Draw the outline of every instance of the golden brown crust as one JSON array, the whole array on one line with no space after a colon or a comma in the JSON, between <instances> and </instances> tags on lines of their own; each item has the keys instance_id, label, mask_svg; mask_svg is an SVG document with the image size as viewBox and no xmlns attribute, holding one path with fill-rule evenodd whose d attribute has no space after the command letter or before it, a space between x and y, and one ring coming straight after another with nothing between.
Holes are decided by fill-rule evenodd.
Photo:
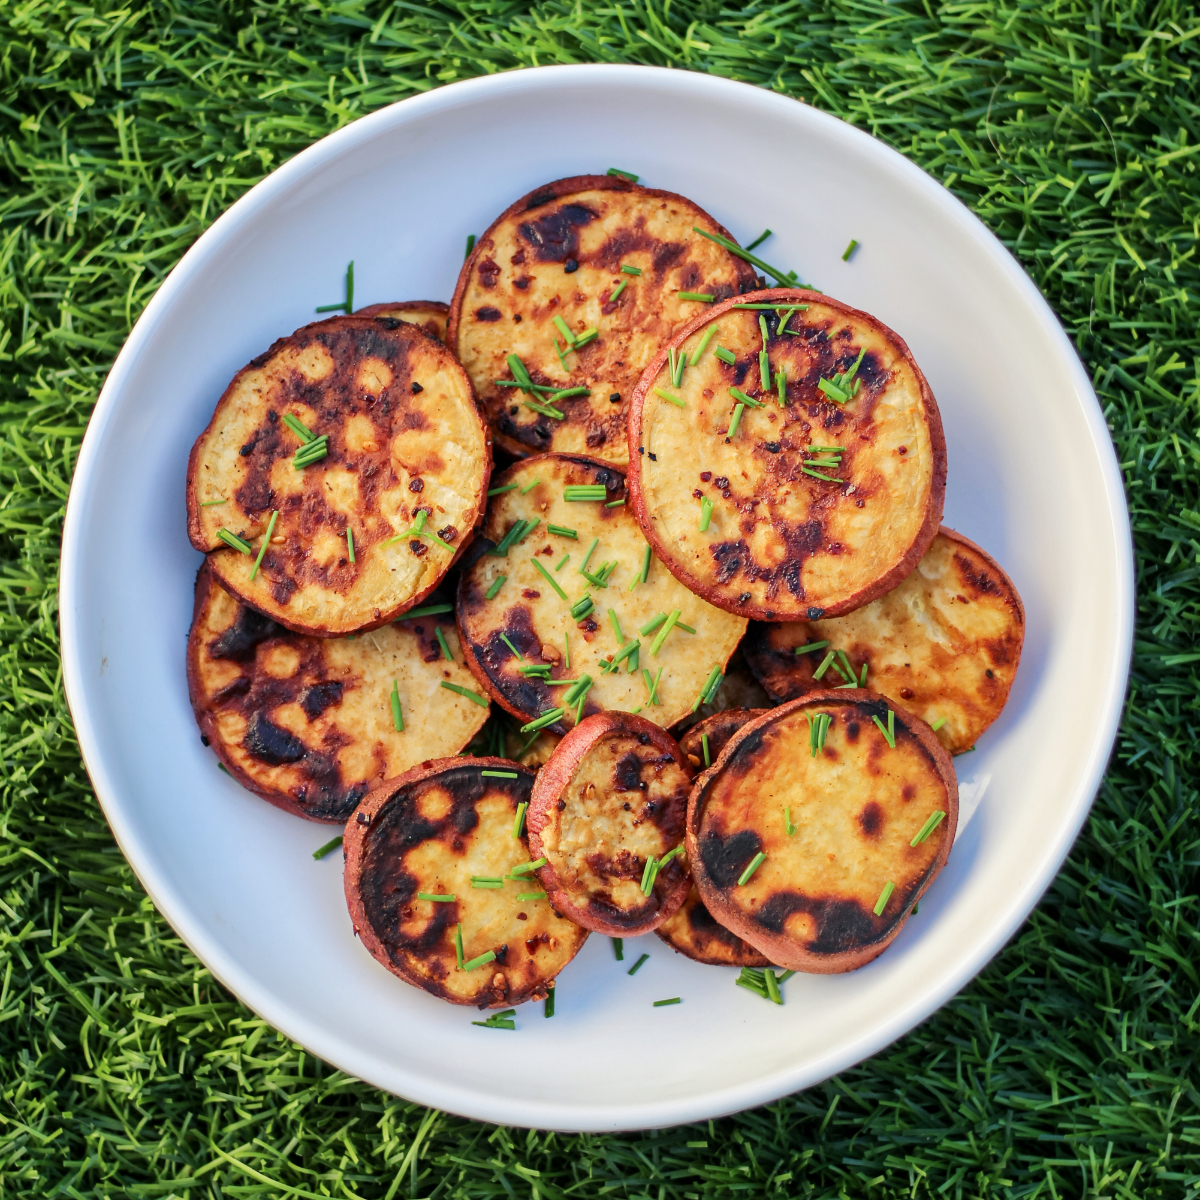
<instances>
[{"instance_id":1,"label":"golden brown crust","mask_svg":"<svg viewBox=\"0 0 1200 1200\"><path fill-rule=\"evenodd\" d=\"M445 343L448 320L449 307L445 302L422 300L373 304L355 311L354 316L363 317L393 317L416 325L432 336Z\"/></svg>"},{"instance_id":2,"label":"golden brown crust","mask_svg":"<svg viewBox=\"0 0 1200 1200\"><path fill-rule=\"evenodd\" d=\"M237 601L217 580L207 560L198 573L187 657L189 695L201 732L232 776L246 788L280 808L307 819L342 823L371 788L423 761L459 752L483 725L488 710L439 685L444 681L473 689L474 678L458 661L446 662L435 633L437 618L406 620L353 638L317 639L295 634ZM395 731L390 696L395 685L406 729ZM456 638L450 613L443 620L452 654Z\"/></svg>"},{"instance_id":3,"label":"golden brown crust","mask_svg":"<svg viewBox=\"0 0 1200 1200\"><path fill-rule=\"evenodd\" d=\"M750 669L742 652L743 641L729 658L722 681L712 699L684 717L672 727L673 735L682 743L686 733L709 717L728 710L765 709L772 706L774 702Z\"/></svg>"},{"instance_id":4,"label":"golden brown crust","mask_svg":"<svg viewBox=\"0 0 1200 1200\"><path fill-rule=\"evenodd\" d=\"M529 800L533 773L505 759L456 757L424 764L378 787L364 799L345 831L345 894L354 928L368 952L398 977L452 1003L497 1008L545 998L556 977L586 941L587 931L558 915L544 898L530 898L532 876L511 877L514 870L531 862L525 836L512 836L519 805ZM461 924L464 964L490 952L496 958L467 972L458 966L455 936ZM500 888L472 887L473 876L503 880ZM421 900L419 894L455 897L449 902ZM484 776L483 771L500 771L502 776Z\"/></svg>"},{"instance_id":5,"label":"golden brown crust","mask_svg":"<svg viewBox=\"0 0 1200 1200\"><path fill-rule=\"evenodd\" d=\"M465 547L484 511L491 459L489 434L479 415L467 377L445 346L413 325L395 318L339 317L309 325L280 340L235 376L191 452L187 478L188 532L194 547L208 553L221 582L248 604L296 632L328 637L382 626L427 597ZM283 419L289 414L329 441L327 457L297 471L292 459L304 441ZM223 527L250 544L251 555L227 547L217 534ZM279 514L259 569L253 568L273 510ZM420 509L428 525L420 535L398 538L417 522ZM346 530L353 532L355 561L351 564Z\"/></svg>"},{"instance_id":6,"label":"golden brown crust","mask_svg":"<svg viewBox=\"0 0 1200 1200\"><path fill-rule=\"evenodd\" d=\"M585 928L620 938L654 931L682 905L690 885L684 855L677 853L655 875L648 895L643 890L647 865L681 846L691 774L679 745L658 725L629 713L608 712L587 718L566 735L535 781L527 819L531 855L548 861L537 871L556 909Z\"/></svg>"},{"instance_id":7,"label":"golden brown crust","mask_svg":"<svg viewBox=\"0 0 1200 1200\"><path fill-rule=\"evenodd\" d=\"M694 203L673 193L643 188L617 176L589 175L561 179L533 190L506 209L486 231L463 266L451 305L448 340L470 374L499 446L515 457L544 452L587 453L621 464L626 458L625 426L630 394L643 367L665 337L690 317L697 303L679 299L681 289L730 296L755 287L755 273L744 261L696 233L693 225L728 238L728 232ZM529 409L516 389L498 387L494 381L513 378L505 358L517 353L536 383L562 388L587 386L592 395L559 401L563 421ZM558 359L553 340L565 343L552 319L557 315L575 335L596 327L600 337ZM621 273L622 263L641 268L639 277ZM624 283L616 301L609 298Z\"/></svg>"},{"instance_id":8,"label":"golden brown crust","mask_svg":"<svg viewBox=\"0 0 1200 1200\"><path fill-rule=\"evenodd\" d=\"M893 703L894 748L872 718L887 723L888 703L872 691L849 689L820 692L780 706L746 725L733 736L715 764L697 779L689 799L686 842L697 889L714 917L777 964L800 972L831 973L852 970L876 957L895 938L915 904L944 865L953 843L958 815L957 782L948 754L925 724ZM823 713L832 718L822 746L814 754L809 721ZM917 846L910 845L938 811L946 814ZM765 856L751 874L746 873L760 853Z\"/></svg>"},{"instance_id":9,"label":"golden brown crust","mask_svg":"<svg viewBox=\"0 0 1200 1200\"><path fill-rule=\"evenodd\" d=\"M936 534L945 499L946 447L938 409L927 382L902 339L873 317L823 295L800 289L773 289L727 300L680 330L649 364L635 389L629 419L629 488L635 516L655 551L683 583L713 604L764 621L812 619L849 612L891 589L913 569ZM760 317L768 329L769 372L786 371L786 406L778 404L777 389L763 389L758 356L762 346ZM852 368L862 351L856 395L838 404L817 386ZM790 317L783 338L777 313L736 309L736 304L775 302L808 306ZM744 408L734 438L727 437L736 400L732 387L762 406ZM688 359L679 387L669 384L668 353L684 352ZM712 324L721 328L694 368L690 362ZM713 504L708 528L700 531L703 500ZM735 357L731 366L715 353L718 344ZM683 401L683 409L663 398L662 391ZM840 454L812 448L833 446Z\"/></svg>"},{"instance_id":10,"label":"golden brown crust","mask_svg":"<svg viewBox=\"0 0 1200 1200\"><path fill-rule=\"evenodd\" d=\"M744 632L744 622L694 596L657 562L650 564L647 582L629 587L640 571L647 546L627 507L564 500L566 486L603 485L611 502L625 499L624 475L615 467L581 455L545 455L520 461L494 479L494 495L480 537L462 569L457 600L458 623L466 661L485 692L509 712L527 722L564 703L571 690L554 680L592 678L581 715L612 709L630 711L644 705L646 715L666 727L688 714L714 666L725 667ZM659 613L666 619L675 610L695 634L673 629L654 653L657 630L640 634ZM499 556L491 553L519 520L537 521L536 527ZM594 539L598 541L588 565L594 579L605 562L617 564L604 587L578 573ZM640 641L637 670L631 672L629 657L609 672L606 663L633 639ZM595 608L576 619L571 616L572 604L590 593ZM560 735L576 721L573 707L549 728ZM656 704L651 704L643 670L658 678ZM520 672L533 666L549 670L547 679ZM615 610L624 641L618 641L608 610ZM578 537L552 532L550 527L574 531ZM505 580L488 600L501 575ZM569 667L564 641L569 636Z\"/></svg>"},{"instance_id":11,"label":"golden brown crust","mask_svg":"<svg viewBox=\"0 0 1200 1200\"><path fill-rule=\"evenodd\" d=\"M968 750L1001 713L1019 664L1024 632L1024 608L1013 583L994 560L970 540L943 525L916 569L892 591L850 614L826 620L752 625L742 648L752 670L775 700L790 700L829 686L831 675L848 676L840 660L827 666L823 681L814 678L828 653L827 648L797 656L795 648L827 641L831 649L843 651L857 674L867 665L870 688L901 704L930 725L938 724L937 737L952 755Z\"/></svg>"}]
</instances>

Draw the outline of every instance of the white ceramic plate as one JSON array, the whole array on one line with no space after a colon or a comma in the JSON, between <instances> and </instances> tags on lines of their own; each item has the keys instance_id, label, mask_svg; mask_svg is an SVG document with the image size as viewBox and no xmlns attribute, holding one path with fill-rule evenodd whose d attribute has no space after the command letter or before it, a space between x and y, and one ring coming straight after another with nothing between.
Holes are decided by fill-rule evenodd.
<instances>
[{"instance_id":1,"label":"white ceramic plate","mask_svg":"<svg viewBox=\"0 0 1200 1200\"><path fill-rule=\"evenodd\" d=\"M857 1063L912 1028L968 982L1024 920L1064 859L1096 793L1118 723L1132 638L1133 576L1127 515L1114 453L1089 381L1051 311L1005 249L946 190L885 145L805 105L747 86L686 72L613 65L528 70L452 85L365 117L303 152L251 191L198 240L147 307L110 373L84 441L67 510L61 578L61 622L66 689L87 767L118 842L160 911L221 981L281 1031L347 1072L416 1101L485 1120L571 1130L631 1129L703 1119L775 1099ZM615 166L696 200L745 243L767 226L778 232L759 252L831 294L877 315L908 340L940 403L950 452L946 521L990 550L1015 579L1029 614L1024 655L1008 707L974 752L955 763L969 796L986 794L919 914L880 960L848 976L792 978L780 1009L733 985L734 972L689 963L652 936L629 942L619 965L606 938L593 937L561 978L552 1021L534 1003L518 1010L516 1033L472 1027L474 1012L444 1004L392 978L353 938L342 895L340 854L315 863L309 854L337 831L283 814L231 783L201 744L188 701L183 657L198 559L185 537L184 477L187 454L230 376L278 337L314 319L313 306L339 299L346 262L355 260L356 303L451 296L468 232L480 233L508 203L541 182ZM762 171L723 170L724 146ZM625 970L644 950L651 958L632 979ZM862 246L848 265L840 258L851 237ZM654 1009L652 1000L677 996L682 1004Z\"/></svg>"}]
</instances>

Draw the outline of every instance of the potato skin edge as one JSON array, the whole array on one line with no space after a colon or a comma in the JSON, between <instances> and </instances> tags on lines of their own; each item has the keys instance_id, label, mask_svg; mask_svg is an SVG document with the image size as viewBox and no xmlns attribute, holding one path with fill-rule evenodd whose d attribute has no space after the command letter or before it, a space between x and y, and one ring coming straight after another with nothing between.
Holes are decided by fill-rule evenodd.
<instances>
[{"instance_id":1,"label":"potato skin edge","mask_svg":"<svg viewBox=\"0 0 1200 1200\"><path fill-rule=\"evenodd\" d=\"M733 297L712 307L679 329L648 365L631 395L628 418L629 460L627 468L627 488L634 516L658 558L683 585L713 606L762 622L784 622L805 618L809 605L783 613L778 606L770 611L752 602L737 605L704 581L692 578L665 548L649 515L641 485L641 441L643 409L646 395L667 360L669 351L679 348L687 338L740 304L775 302L817 303L874 325L895 343L919 381L930 434L934 468L924 522L904 557L889 571L839 603L823 607L823 617L839 617L868 603L894 588L914 569L936 536L943 515L947 472L947 454L944 431L936 401L926 379L905 341L877 318L829 296L803 289L765 289Z\"/></svg>"},{"instance_id":2,"label":"potato skin edge","mask_svg":"<svg viewBox=\"0 0 1200 1200\"><path fill-rule=\"evenodd\" d=\"M831 955L817 955L802 949L786 936L769 934L729 903L704 870L696 836L705 790L745 739L779 719L806 707L879 701L879 694L863 688L816 692L778 706L737 730L713 765L697 777L689 796L685 841L696 887L713 917L776 964L798 972L821 974L845 973L865 965L882 953L900 933L912 912L908 906L893 927L880 940L862 948ZM924 882L912 900L914 907L930 887L946 863L955 838L959 810L957 781L951 758L927 724L891 700L886 702L930 755L947 789L946 836Z\"/></svg>"},{"instance_id":3,"label":"potato skin edge","mask_svg":"<svg viewBox=\"0 0 1200 1200\"><path fill-rule=\"evenodd\" d=\"M597 741L611 733L646 734L655 746L667 753L691 776L692 770L683 751L667 731L638 715L615 710L609 710L586 718L566 734L536 777L526 818L526 829L533 860L545 856L540 834L549 819L551 806L555 804L583 757ZM690 872L668 895L659 911L652 920L634 927L607 922L575 906L562 886L552 865L548 863L536 871L552 905L559 913L587 930L614 937L632 937L654 931L682 906L691 884Z\"/></svg>"}]
</instances>

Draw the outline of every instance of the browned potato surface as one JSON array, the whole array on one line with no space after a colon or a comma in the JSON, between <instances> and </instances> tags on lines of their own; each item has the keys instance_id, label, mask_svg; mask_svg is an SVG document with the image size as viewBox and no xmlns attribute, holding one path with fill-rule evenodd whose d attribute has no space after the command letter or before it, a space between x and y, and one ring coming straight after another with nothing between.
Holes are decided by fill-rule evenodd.
<instances>
[{"instance_id":1,"label":"browned potato surface","mask_svg":"<svg viewBox=\"0 0 1200 1200\"><path fill-rule=\"evenodd\" d=\"M463 267L451 306L449 342L466 368L501 447L516 456L549 451L590 454L619 464L627 461L626 420L630 395L643 369L665 339L703 306L678 294L683 291L711 294L721 299L755 287L754 270L724 248L694 232L693 226L728 237L727 232L695 204L673 193L645 189L620 178L600 175L566 178L534 190L507 209L482 236ZM495 382L515 379L507 359L518 355L534 382L555 389L586 388L588 392L554 401L561 420L527 405L535 396ZM598 336L573 349L556 323L560 320L575 340L595 328ZM535 397L543 403L550 393L542 390ZM638 275L622 272L623 266L638 269Z\"/></svg>"},{"instance_id":2,"label":"browned potato surface","mask_svg":"<svg viewBox=\"0 0 1200 1200\"><path fill-rule=\"evenodd\" d=\"M353 315L361 317L389 317L415 324L427 333L445 343L449 306L443 302L422 300L371 304L356 311Z\"/></svg>"},{"instance_id":3,"label":"browned potato surface","mask_svg":"<svg viewBox=\"0 0 1200 1200\"><path fill-rule=\"evenodd\" d=\"M899 708L890 709L893 747L873 717L889 729L889 704L875 693L858 689L820 692L786 704L743 726L729 741L717 762L697 780L689 799L687 847L696 885L712 916L777 964L798 971L829 973L851 970L877 957L896 936L915 904L945 863L955 836L958 808L956 779L948 755L924 723ZM829 719L822 744L812 738L822 728L821 713Z\"/></svg>"},{"instance_id":4,"label":"browned potato surface","mask_svg":"<svg viewBox=\"0 0 1200 1200\"><path fill-rule=\"evenodd\" d=\"M824 620L752 625L742 648L748 662L774 700L789 700L849 679L844 660L825 661L831 649L843 651L858 680L865 663L869 687L902 705L932 726L943 746L953 755L969 749L998 716L1005 703L1019 663L1024 633L1024 610L1013 583L993 559L972 542L944 525L915 570L891 592L846 616ZM797 655L794 650L823 642L829 645Z\"/></svg>"},{"instance_id":5,"label":"browned potato surface","mask_svg":"<svg viewBox=\"0 0 1200 1200\"><path fill-rule=\"evenodd\" d=\"M711 700L701 705L697 710L686 715L674 726L672 732L683 743L684 734L709 717L727 710L764 709L771 706L773 702L762 685L750 670L742 650L743 643L738 646L727 663L723 680Z\"/></svg>"},{"instance_id":6,"label":"browned potato surface","mask_svg":"<svg viewBox=\"0 0 1200 1200\"><path fill-rule=\"evenodd\" d=\"M217 582L209 560L199 571L187 659L189 694L201 731L234 778L261 797L286 810L314 820L343 822L369 790L420 762L459 752L485 722L488 709L440 685L443 680L474 691L474 679L460 661L452 615L404 620L375 631L340 639L317 639L295 634L239 602ZM405 729L396 731L390 697L395 687ZM439 621L455 662L446 661L434 631Z\"/></svg>"},{"instance_id":7,"label":"browned potato surface","mask_svg":"<svg viewBox=\"0 0 1200 1200\"><path fill-rule=\"evenodd\" d=\"M537 871L555 908L585 928L619 938L653 931L683 903L690 884L682 852L683 830L692 775L676 742L663 729L639 716L611 712L589 717L565 736L537 777L528 814L530 854L547 862ZM659 870L654 865L674 850L674 854Z\"/></svg>"},{"instance_id":8,"label":"browned potato surface","mask_svg":"<svg viewBox=\"0 0 1200 1200\"><path fill-rule=\"evenodd\" d=\"M458 620L467 662L483 687L503 708L529 722L559 707L565 710L548 728L559 735L575 724L579 698L559 680L592 680L580 716L605 710L638 710L665 728L691 712L714 668L726 665L745 629L745 621L695 597L657 561L651 562L646 583L637 582L648 546L625 504L624 475L612 466L581 456L548 455L522 460L496 478L484 528L463 569L458 594ZM608 500L569 501L566 487L601 486ZM605 670L609 661L632 642L639 642L637 670L627 656L614 671ZM518 521L537 522L532 531L494 554ZM673 627L655 651L655 643L674 611L695 634ZM592 609L573 618L572 606L590 594ZM598 582L604 563L617 564L604 583ZM653 704L645 672L658 681ZM662 623L646 634L639 633L661 614ZM620 641L608 610L616 612ZM590 579L579 573L586 557Z\"/></svg>"},{"instance_id":9,"label":"browned potato surface","mask_svg":"<svg viewBox=\"0 0 1200 1200\"><path fill-rule=\"evenodd\" d=\"M636 518L661 559L691 590L725 609L766 621L813 619L847 613L891 589L912 570L932 541L942 514L946 474L945 442L934 396L903 341L873 317L812 291L780 289L732 299L694 321L655 356L636 387L630 414L630 492ZM766 302L797 310L787 317L733 306ZM679 386L671 383L668 348L686 357ZM770 386L764 388L760 363L765 325ZM778 373L783 371L785 403L780 403Z\"/></svg>"},{"instance_id":10,"label":"browned potato surface","mask_svg":"<svg viewBox=\"0 0 1200 1200\"><path fill-rule=\"evenodd\" d=\"M209 553L215 574L243 601L296 632L329 637L384 625L430 593L468 541L483 512L491 462L490 443L465 374L445 346L413 325L394 318L340 317L312 324L279 341L235 376L191 452L187 481L188 529L193 546ZM328 455L297 470L293 458L306 441L288 422L294 420L328 442ZM228 546L218 533L223 529L243 540L250 553Z\"/></svg>"},{"instance_id":11,"label":"browned potato surface","mask_svg":"<svg viewBox=\"0 0 1200 1200\"><path fill-rule=\"evenodd\" d=\"M513 836L520 804L529 802L533 773L505 759L459 757L427 763L381 785L364 800L345 829L345 893L354 928L366 949L387 969L412 984L453 1003L498 1008L546 997L559 973L581 948L588 932L554 912L535 876L526 869L531 860L526 835ZM498 887L474 886L482 880L501 883ZM455 937L461 929L461 963Z\"/></svg>"}]
</instances>

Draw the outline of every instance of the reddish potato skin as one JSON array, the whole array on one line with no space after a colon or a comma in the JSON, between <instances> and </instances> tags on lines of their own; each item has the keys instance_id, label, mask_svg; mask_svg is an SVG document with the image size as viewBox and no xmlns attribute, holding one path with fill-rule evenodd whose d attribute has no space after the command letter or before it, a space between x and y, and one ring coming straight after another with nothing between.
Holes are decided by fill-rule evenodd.
<instances>
[{"instance_id":1,"label":"reddish potato skin","mask_svg":"<svg viewBox=\"0 0 1200 1200\"><path fill-rule=\"evenodd\" d=\"M792 939L766 931L724 900L723 894L709 877L701 859L697 837L705 791L714 778L737 752L740 745L768 725L804 707L880 700L879 694L863 689L845 689L812 693L774 708L742 727L729 741L713 766L696 777L689 799L685 841L695 884L708 910L721 923L776 964L798 972L824 974L845 973L866 965L880 955L902 930L914 906L936 878L947 861L956 834L959 808L957 779L950 756L927 724L888 700L899 722L914 735L930 756L947 789L948 808L942 844L925 881L892 929L882 939L858 950L835 954L813 954L799 947Z\"/></svg>"},{"instance_id":2,"label":"reddish potato skin","mask_svg":"<svg viewBox=\"0 0 1200 1200\"><path fill-rule=\"evenodd\" d=\"M785 615L753 603L733 604L717 590L683 570L657 533L657 526L650 518L642 488L641 455L643 407L647 393L667 362L669 352L681 346L697 330L716 321L740 304L777 302L816 303L873 324L892 340L916 373L926 410L934 464L931 492L921 529L903 558L887 572L842 601L823 608L822 617L843 616L891 590L915 568L937 534L943 514L947 471L947 452L944 432L935 398L906 342L888 327L869 314L820 293L802 289L767 289L723 300L679 329L648 365L632 393L628 420L629 460L627 469L627 487L634 516L659 560L691 591L716 606L762 622L796 620L803 614Z\"/></svg>"},{"instance_id":3,"label":"reddish potato skin","mask_svg":"<svg viewBox=\"0 0 1200 1200\"><path fill-rule=\"evenodd\" d=\"M530 852L534 860L546 856L541 834L551 817L551 811L586 753L600 739L612 733L643 734L663 753L669 754L690 775L691 771L681 747L664 729L637 715L611 710L587 718L569 731L556 748L551 758L537 773L526 818ZM552 865L548 863L536 872L554 909L583 928L613 937L631 937L654 931L682 906L691 885L691 877L685 869L671 886L654 918L634 927L607 921L592 912L578 908L562 886Z\"/></svg>"}]
</instances>

